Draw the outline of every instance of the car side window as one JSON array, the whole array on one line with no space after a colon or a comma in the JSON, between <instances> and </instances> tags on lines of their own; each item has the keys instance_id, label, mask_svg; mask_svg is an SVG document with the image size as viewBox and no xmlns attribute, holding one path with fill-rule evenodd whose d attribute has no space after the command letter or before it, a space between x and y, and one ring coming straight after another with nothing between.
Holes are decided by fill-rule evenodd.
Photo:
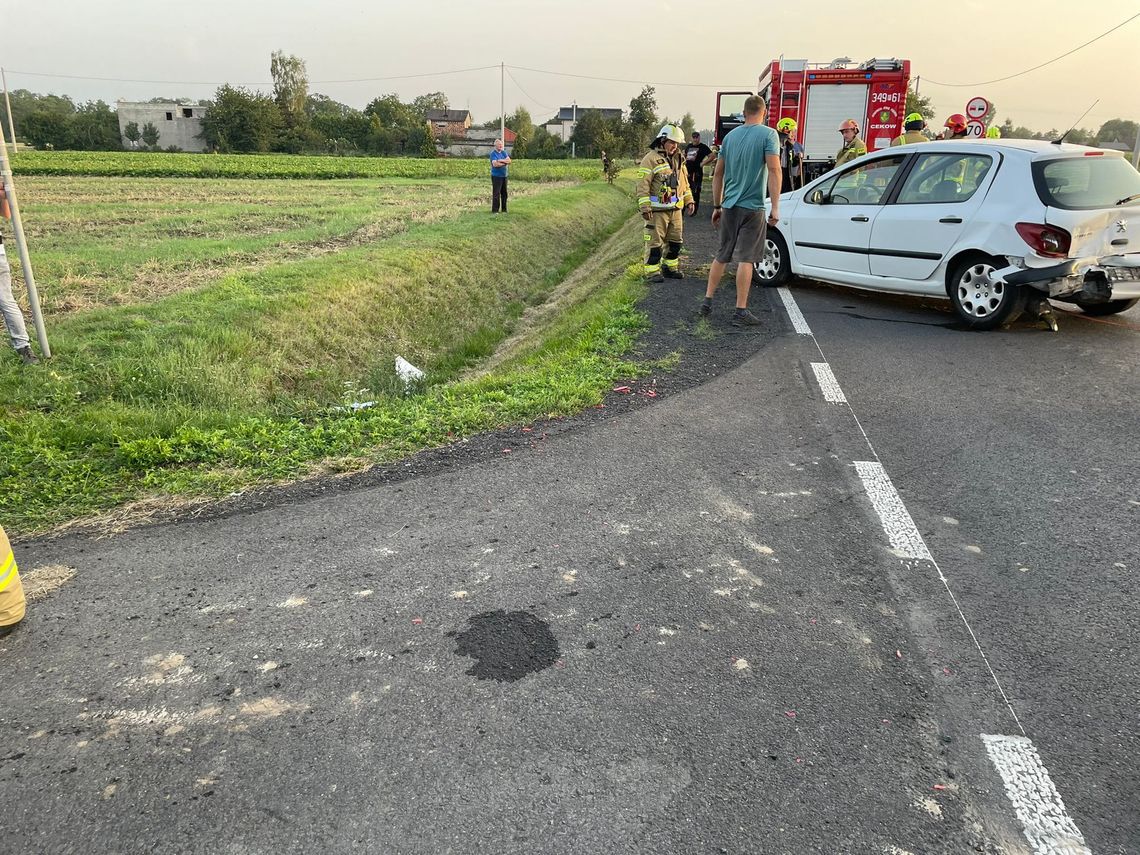
<instances>
[{"instance_id":1,"label":"car side window","mask_svg":"<svg viewBox=\"0 0 1140 855\"><path fill-rule=\"evenodd\" d=\"M864 204L875 205L881 203L904 158L900 156L880 159L850 169L842 173L833 181L827 182L812 193L806 201L813 204Z\"/></svg>"},{"instance_id":2,"label":"car side window","mask_svg":"<svg viewBox=\"0 0 1140 855\"><path fill-rule=\"evenodd\" d=\"M899 192L896 204L940 204L966 202L973 196L993 166L993 158L988 155L961 153L933 153L919 155L915 164Z\"/></svg>"}]
</instances>

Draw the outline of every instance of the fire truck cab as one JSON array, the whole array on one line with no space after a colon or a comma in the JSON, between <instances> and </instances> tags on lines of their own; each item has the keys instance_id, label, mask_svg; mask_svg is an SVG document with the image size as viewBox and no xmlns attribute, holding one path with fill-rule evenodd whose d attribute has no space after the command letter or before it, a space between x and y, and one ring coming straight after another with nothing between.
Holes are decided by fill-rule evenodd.
<instances>
[{"instance_id":1,"label":"fire truck cab","mask_svg":"<svg viewBox=\"0 0 1140 855\"><path fill-rule=\"evenodd\" d=\"M804 184L833 167L835 156L843 143L837 129L845 119L854 119L859 124L869 152L889 147L892 140L903 132L910 68L909 60L873 58L857 65L844 57L827 64L811 63L805 60L778 59L772 62L759 77L758 91L769 104L767 124L775 127L782 118L793 118L798 126L796 141L803 146ZM718 92L714 140L718 145L729 131L743 123L743 101L752 93Z\"/></svg>"}]
</instances>

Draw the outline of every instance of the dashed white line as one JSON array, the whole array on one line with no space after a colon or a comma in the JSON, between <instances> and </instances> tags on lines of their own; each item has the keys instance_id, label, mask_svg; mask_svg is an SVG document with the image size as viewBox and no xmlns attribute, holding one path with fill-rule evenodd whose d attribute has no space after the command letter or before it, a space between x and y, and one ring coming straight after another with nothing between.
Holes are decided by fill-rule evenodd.
<instances>
[{"instance_id":1,"label":"dashed white line","mask_svg":"<svg viewBox=\"0 0 1140 855\"><path fill-rule=\"evenodd\" d=\"M829 364L813 362L811 366L826 401L833 403L847 403L847 400Z\"/></svg>"},{"instance_id":2,"label":"dashed white line","mask_svg":"<svg viewBox=\"0 0 1140 855\"><path fill-rule=\"evenodd\" d=\"M1025 835L1037 855L1091 855L1082 834L1067 813L1065 806L1031 740L1026 737L983 734L981 738L994 765L1003 779L1006 792L1025 831Z\"/></svg>"},{"instance_id":3,"label":"dashed white line","mask_svg":"<svg viewBox=\"0 0 1140 855\"><path fill-rule=\"evenodd\" d=\"M812 332L800 310L791 292L785 287L781 287L777 289L796 332L802 335L812 335Z\"/></svg>"},{"instance_id":4,"label":"dashed white line","mask_svg":"<svg viewBox=\"0 0 1140 855\"><path fill-rule=\"evenodd\" d=\"M900 558L933 561L932 556L914 522L881 463L870 461L855 461L855 466L869 498L881 521L883 529L896 553Z\"/></svg>"}]
</instances>

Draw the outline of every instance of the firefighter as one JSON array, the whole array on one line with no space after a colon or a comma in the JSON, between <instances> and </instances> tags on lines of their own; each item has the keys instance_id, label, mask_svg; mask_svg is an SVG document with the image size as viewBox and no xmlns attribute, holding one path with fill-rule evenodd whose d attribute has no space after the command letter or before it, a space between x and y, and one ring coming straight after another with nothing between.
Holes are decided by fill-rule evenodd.
<instances>
[{"instance_id":1,"label":"firefighter","mask_svg":"<svg viewBox=\"0 0 1140 855\"><path fill-rule=\"evenodd\" d=\"M637 206L646 222L644 238L646 246L644 272L649 282L662 283L665 277L681 279L679 256L681 251L683 235L682 210L692 216L695 207L679 147L684 141L684 134L678 126L667 124L661 128L638 169Z\"/></svg>"},{"instance_id":2,"label":"firefighter","mask_svg":"<svg viewBox=\"0 0 1140 855\"><path fill-rule=\"evenodd\" d=\"M928 141L926 136L922 132L926 129L927 124L921 114L916 112L906 116L904 126L905 132L901 135L893 140L891 146L897 146Z\"/></svg>"},{"instance_id":3,"label":"firefighter","mask_svg":"<svg viewBox=\"0 0 1140 855\"><path fill-rule=\"evenodd\" d=\"M794 119L787 117L777 122L776 129L779 135L780 156L783 178L781 192L785 193L793 190L802 185L802 164L803 146L795 141L798 124Z\"/></svg>"},{"instance_id":4,"label":"firefighter","mask_svg":"<svg viewBox=\"0 0 1140 855\"><path fill-rule=\"evenodd\" d=\"M12 632L25 615L25 599L13 551L4 530L0 526L0 639Z\"/></svg>"},{"instance_id":5,"label":"firefighter","mask_svg":"<svg viewBox=\"0 0 1140 855\"><path fill-rule=\"evenodd\" d=\"M945 130L943 134L943 139L955 140L967 138L967 121L965 116L961 114L953 114L945 121Z\"/></svg>"},{"instance_id":6,"label":"firefighter","mask_svg":"<svg viewBox=\"0 0 1140 855\"><path fill-rule=\"evenodd\" d=\"M993 139L997 140L1002 138L1002 134L1000 128L996 126L992 126L987 129L986 136L987 139Z\"/></svg>"},{"instance_id":7,"label":"firefighter","mask_svg":"<svg viewBox=\"0 0 1140 855\"><path fill-rule=\"evenodd\" d=\"M836 168L868 153L865 142L859 137L860 129L858 123L853 119L848 119L841 124L839 128L844 143L836 156Z\"/></svg>"}]
</instances>

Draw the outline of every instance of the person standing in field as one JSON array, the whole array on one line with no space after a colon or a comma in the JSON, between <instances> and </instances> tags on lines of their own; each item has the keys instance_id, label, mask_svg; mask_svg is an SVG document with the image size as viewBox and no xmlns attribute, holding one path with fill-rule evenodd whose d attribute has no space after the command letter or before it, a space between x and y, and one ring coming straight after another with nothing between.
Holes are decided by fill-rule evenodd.
<instances>
[{"instance_id":1,"label":"person standing in field","mask_svg":"<svg viewBox=\"0 0 1140 855\"><path fill-rule=\"evenodd\" d=\"M689 184L693 197L693 214L695 215L699 208L704 174L703 169L712 157L712 150L701 141L701 134L694 130L691 135L691 142L685 147L685 162Z\"/></svg>"},{"instance_id":2,"label":"person standing in field","mask_svg":"<svg viewBox=\"0 0 1140 855\"><path fill-rule=\"evenodd\" d=\"M712 225L720 231L719 248L710 268L705 299L700 309L701 316L711 315L712 300L729 263L736 262L736 309L731 322L733 326L754 326L761 322L748 308L748 298L755 263L762 259L765 248L767 226L778 223L782 172L780 161L780 147L777 132L763 123L767 106L763 97L753 95L744 102L744 124L730 131L723 140L713 177L713 204ZM771 211L765 216L765 189L771 200Z\"/></svg>"},{"instance_id":3,"label":"person standing in field","mask_svg":"<svg viewBox=\"0 0 1140 855\"><path fill-rule=\"evenodd\" d=\"M2 232L0 235L0 309L12 346L25 365L34 365L39 361L32 351L22 311L15 299L12 288L10 268L7 260ZM6 220L12 216L4 188L0 185L0 217Z\"/></svg>"},{"instance_id":4,"label":"person standing in field","mask_svg":"<svg viewBox=\"0 0 1140 855\"><path fill-rule=\"evenodd\" d=\"M650 283L662 283L665 277L683 279L679 264L683 238L683 209L692 216L694 203L679 147L684 143L683 133L678 126L667 124L662 127L639 165L636 189L638 208L646 222L644 238L646 246L644 273Z\"/></svg>"},{"instance_id":5,"label":"person standing in field","mask_svg":"<svg viewBox=\"0 0 1140 855\"><path fill-rule=\"evenodd\" d=\"M507 213L507 196L508 166L511 162L511 158L504 149L504 143L502 139L495 139L494 148L490 154L492 189L492 213Z\"/></svg>"}]
</instances>

